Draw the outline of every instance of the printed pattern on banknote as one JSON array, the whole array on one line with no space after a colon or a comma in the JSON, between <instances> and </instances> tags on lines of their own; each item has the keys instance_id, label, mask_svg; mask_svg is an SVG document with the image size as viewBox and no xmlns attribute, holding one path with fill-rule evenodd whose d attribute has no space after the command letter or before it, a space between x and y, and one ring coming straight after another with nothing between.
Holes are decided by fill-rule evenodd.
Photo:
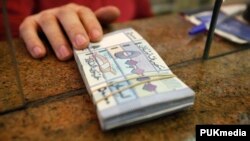
<instances>
[{"instance_id":1,"label":"printed pattern on banknote","mask_svg":"<svg viewBox=\"0 0 250 141\"><path fill-rule=\"evenodd\" d=\"M173 91L186 88L187 86L174 75L158 54L135 30L130 28L121 30L105 35L103 40L98 43L91 43L88 49L80 51L75 51L75 54L78 58L83 75L85 78L85 82L93 101L96 105L98 110L103 110L120 104L127 103L136 99L148 96L153 96L159 94L164 94L169 91ZM174 76L172 77L166 77L168 76Z\"/></svg>"}]
</instances>

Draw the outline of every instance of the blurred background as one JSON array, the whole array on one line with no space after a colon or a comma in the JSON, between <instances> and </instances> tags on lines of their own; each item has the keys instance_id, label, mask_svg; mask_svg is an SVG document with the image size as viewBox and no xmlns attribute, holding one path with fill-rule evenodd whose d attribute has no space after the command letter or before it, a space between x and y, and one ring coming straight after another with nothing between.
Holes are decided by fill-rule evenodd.
<instances>
[{"instance_id":1,"label":"blurred background","mask_svg":"<svg viewBox=\"0 0 250 141\"><path fill-rule=\"evenodd\" d=\"M185 11L190 10L196 9L200 9L209 7L213 6L215 0L150 0L152 6L153 12L157 15L169 13ZM226 0L224 4L228 4L239 3L249 2L250 0Z\"/></svg>"}]
</instances>

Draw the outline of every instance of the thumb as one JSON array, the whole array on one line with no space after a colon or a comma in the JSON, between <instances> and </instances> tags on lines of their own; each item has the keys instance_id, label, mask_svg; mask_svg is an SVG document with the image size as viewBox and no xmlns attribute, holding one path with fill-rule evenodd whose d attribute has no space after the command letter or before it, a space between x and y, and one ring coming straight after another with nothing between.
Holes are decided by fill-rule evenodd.
<instances>
[{"instance_id":1,"label":"thumb","mask_svg":"<svg viewBox=\"0 0 250 141\"><path fill-rule=\"evenodd\" d=\"M120 15L120 11L117 7L113 6L108 6L100 8L95 11L95 14L97 18L101 24L108 24L115 21Z\"/></svg>"}]
</instances>

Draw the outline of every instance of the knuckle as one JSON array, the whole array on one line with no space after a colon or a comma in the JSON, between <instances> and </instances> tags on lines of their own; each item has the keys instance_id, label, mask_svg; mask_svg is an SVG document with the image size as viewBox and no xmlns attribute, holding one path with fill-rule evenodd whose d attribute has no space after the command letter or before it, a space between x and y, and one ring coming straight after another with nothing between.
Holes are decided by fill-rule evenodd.
<instances>
[{"instance_id":1,"label":"knuckle","mask_svg":"<svg viewBox=\"0 0 250 141\"><path fill-rule=\"evenodd\" d=\"M38 17L39 17L38 20L39 24L44 25L49 22L55 19L54 15L50 12L48 11L44 11L40 13Z\"/></svg>"},{"instance_id":2,"label":"knuckle","mask_svg":"<svg viewBox=\"0 0 250 141\"><path fill-rule=\"evenodd\" d=\"M25 30L29 27L30 23L32 23L33 19L33 16L30 16L26 17L20 25L19 28L20 33L21 32Z\"/></svg>"},{"instance_id":3,"label":"knuckle","mask_svg":"<svg viewBox=\"0 0 250 141\"><path fill-rule=\"evenodd\" d=\"M58 8L58 10L59 8L58 13L64 13L69 11L76 10L79 6L77 4L73 3L69 3L69 4L64 5Z\"/></svg>"},{"instance_id":4,"label":"knuckle","mask_svg":"<svg viewBox=\"0 0 250 141\"><path fill-rule=\"evenodd\" d=\"M66 15L73 10L75 10L71 8L66 6L63 6L61 7L57 10L57 13L56 13L58 17L62 17Z\"/></svg>"},{"instance_id":5,"label":"knuckle","mask_svg":"<svg viewBox=\"0 0 250 141\"><path fill-rule=\"evenodd\" d=\"M87 13L93 13L93 12L90 8L82 6L78 9L78 13L82 15L85 15Z\"/></svg>"},{"instance_id":6,"label":"knuckle","mask_svg":"<svg viewBox=\"0 0 250 141\"><path fill-rule=\"evenodd\" d=\"M71 8L76 8L78 5L74 3L70 3L66 5L66 7Z\"/></svg>"},{"instance_id":7,"label":"knuckle","mask_svg":"<svg viewBox=\"0 0 250 141\"><path fill-rule=\"evenodd\" d=\"M80 26L76 24L70 24L72 25L68 25L68 29L71 30L66 32L71 33L72 37L73 36L80 31L78 30L82 28L78 27Z\"/></svg>"}]
</instances>

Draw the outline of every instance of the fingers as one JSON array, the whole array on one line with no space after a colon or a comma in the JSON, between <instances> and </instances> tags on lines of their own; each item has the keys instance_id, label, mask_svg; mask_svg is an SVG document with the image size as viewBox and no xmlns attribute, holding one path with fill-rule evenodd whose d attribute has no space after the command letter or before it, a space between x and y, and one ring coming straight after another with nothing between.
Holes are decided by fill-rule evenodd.
<instances>
[{"instance_id":1,"label":"fingers","mask_svg":"<svg viewBox=\"0 0 250 141\"><path fill-rule=\"evenodd\" d=\"M20 26L19 29L20 35L23 39L29 52L32 56L34 58L41 58L45 56L46 54L46 50L41 40L40 40L38 35L37 32L38 25L37 24L32 18L28 17L29 18L26 18Z\"/></svg>"},{"instance_id":2,"label":"fingers","mask_svg":"<svg viewBox=\"0 0 250 141\"><path fill-rule=\"evenodd\" d=\"M35 58L43 58L46 54L46 50L43 44L38 35L38 29L41 29L44 33L49 41L58 59L63 61L67 60L72 57L72 50L70 47L70 45L77 49L83 49L87 47L90 41L95 42L101 40L103 33L102 28L99 21L103 23L109 23L117 19L121 12L116 8L112 6L101 8L94 13L93 11L86 7L74 4L69 4L57 8L49 9L32 16L30 16L24 20L20 27L20 34L24 41L30 54ZM69 38L70 44L68 41Z\"/></svg>"},{"instance_id":3,"label":"fingers","mask_svg":"<svg viewBox=\"0 0 250 141\"><path fill-rule=\"evenodd\" d=\"M63 61L67 60L72 57L72 50L71 50L66 38L65 38L58 22L57 21L56 17L52 15L52 14L48 12L43 12L45 13L42 13L38 20L38 22L47 38L49 41L56 55L59 60Z\"/></svg>"},{"instance_id":4,"label":"fingers","mask_svg":"<svg viewBox=\"0 0 250 141\"><path fill-rule=\"evenodd\" d=\"M82 8L78 10L78 14L85 28L86 32L87 32L90 39L90 41L94 42L99 41L102 37L103 33L102 28L98 20L95 15L90 9L82 7Z\"/></svg>"},{"instance_id":5,"label":"fingers","mask_svg":"<svg viewBox=\"0 0 250 141\"><path fill-rule=\"evenodd\" d=\"M111 6L107 6L102 8L101 8L95 11L95 14L99 21L103 24L110 24L110 23L115 21L120 15L120 11L117 7Z\"/></svg>"},{"instance_id":6,"label":"fingers","mask_svg":"<svg viewBox=\"0 0 250 141\"><path fill-rule=\"evenodd\" d=\"M75 10L76 9L72 9L69 7L65 8L63 8L59 10L56 16L57 16L64 29L70 40L74 48L75 47L77 49L81 49L86 48L89 42L89 38L83 25Z\"/></svg>"},{"instance_id":7,"label":"fingers","mask_svg":"<svg viewBox=\"0 0 250 141\"><path fill-rule=\"evenodd\" d=\"M81 49L86 48L90 41L94 42L99 41L102 37L103 34L101 26L95 15L91 9L81 6L75 7L75 5L67 5L66 7L59 10L57 14L57 16L65 31L68 36L69 37L72 44L76 49Z\"/></svg>"}]
</instances>

